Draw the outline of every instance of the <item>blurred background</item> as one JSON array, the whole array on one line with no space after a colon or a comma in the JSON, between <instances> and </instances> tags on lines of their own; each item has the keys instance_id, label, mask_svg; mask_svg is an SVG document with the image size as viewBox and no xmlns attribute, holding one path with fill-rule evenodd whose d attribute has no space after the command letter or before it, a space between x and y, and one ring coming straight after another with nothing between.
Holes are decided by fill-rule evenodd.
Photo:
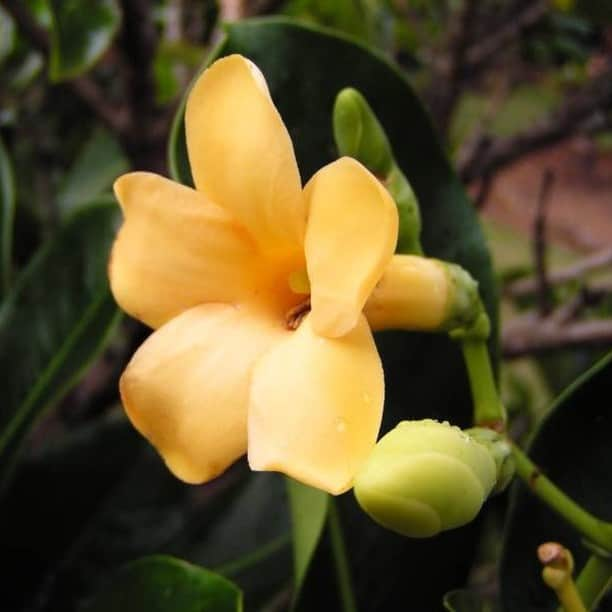
<instances>
[{"instance_id":1,"label":"blurred background","mask_svg":"<svg viewBox=\"0 0 612 612\"><path fill-rule=\"evenodd\" d=\"M271 611L286 604L285 575L277 569L287 564L288 537L272 518L283 512L270 496L270 483L259 480L237 489L247 471L242 463L210 488L187 490L168 476L153 453L142 454L141 442L121 418L116 385L123 366L149 332L131 320L121 319L101 288L106 282L97 272L107 252L103 246L117 224L108 222L113 179L132 168L169 174L166 149L172 122L186 88L222 35L221 23L257 16L286 16L344 33L397 62L428 109L439 138L475 205L491 249L501 297L501 383L516 438L526 439L552 398L612 345L612 5L604 0L218 0L0 0L0 233L2 294L8 296L0 322L11 316L11 327L0 334L0 365L7 389L3 424L8 423L8 406L30 389L14 431L23 431L19 445L25 461L2 507L3 537L17 571L0 585L8 610L66 610L93 585L98 571L143 550L191 551L188 556L220 567L235 539L230 511L212 534L204 529L217 504L231 504L240 496L259 501L268 521L252 528L259 541L264 531L268 553L261 558L272 567L244 579ZM75 352L52 373L54 385L37 382L58 335L69 319ZM496 589L486 549L474 575L489 589ZM51 330L43 325L44 313L27 310L50 299L56 316ZM96 460L96 478L86 480L84 455ZM29 526L16 542L9 527L17 520ZM65 223L90 206L79 227ZM17 460L10 460L0 471L12 477ZM33 355L33 342L49 347L47 354ZM119 466L130 465L128 477L117 480ZM22 294L11 303L13 280Z\"/></svg>"}]
</instances>

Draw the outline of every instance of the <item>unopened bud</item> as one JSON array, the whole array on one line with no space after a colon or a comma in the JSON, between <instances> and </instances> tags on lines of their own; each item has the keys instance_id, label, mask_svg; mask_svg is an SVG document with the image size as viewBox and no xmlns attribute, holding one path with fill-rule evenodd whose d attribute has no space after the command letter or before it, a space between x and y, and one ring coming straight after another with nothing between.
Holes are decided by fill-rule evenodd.
<instances>
[{"instance_id":1,"label":"unopened bud","mask_svg":"<svg viewBox=\"0 0 612 612\"><path fill-rule=\"evenodd\" d=\"M495 462L486 448L456 427L429 419L418 421L404 421L380 440L368 460L355 479L354 490L360 506L378 523L401 534L412 537L428 537L466 524L474 519L495 484L496 470Z\"/></svg>"},{"instance_id":2,"label":"unopened bud","mask_svg":"<svg viewBox=\"0 0 612 612\"><path fill-rule=\"evenodd\" d=\"M393 164L393 157L388 139L381 125L365 99L358 91L352 88L346 88L339 93L336 99L333 112L333 126L335 139L340 155L353 157L359 161L378 177L386 177Z\"/></svg>"}]
</instances>

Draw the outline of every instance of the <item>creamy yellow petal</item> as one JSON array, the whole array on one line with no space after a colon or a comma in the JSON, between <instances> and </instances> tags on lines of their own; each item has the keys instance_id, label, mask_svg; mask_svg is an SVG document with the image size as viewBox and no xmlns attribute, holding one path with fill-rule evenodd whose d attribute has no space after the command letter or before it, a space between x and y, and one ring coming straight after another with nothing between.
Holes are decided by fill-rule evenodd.
<instances>
[{"instance_id":1,"label":"creamy yellow petal","mask_svg":"<svg viewBox=\"0 0 612 612\"><path fill-rule=\"evenodd\" d=\"M392 198L375 177L356 160L345 157L324 167L310 180L305 190L309 211L305 241L305 248L312 303L312 325L317 333L331 337L341 336L354 327L367 298L381 276L396 247L398 228L398 213Z\"/></svg>"},{"instance_id":2,"label":"creamy yellow petal","mask_svg":"<svg viewBox=\"0 0 612 612\"><path fill-rule=\"evenodd\" d=\"M301 247L305 224L305 211L298 168L289 134L271 99L264 77L254 64L240 55L233 55L216 61L198 78L189 95L185 113L187 147L196 188L233 213L252 233L263 248L272 250Z\"/></svg>"},{"instance_id":3,"label":"creamy yellow petal","mask_svg":"<svg viewBox=\"0 0 612 612\"><path fill-rule=\"evenodd\" d=\"M352 486L353 477L373 449L380 426L384 397L384 383L382 367L370 330L363 315L349 333L340 338L322 338L313 331L309 314L298 329L264 355L254 368L249 406L248 443L251 469L280 471L306 484L337 494L344 492Z\"/></svg>"},{"instance_id":4,"label":"creamy yellow petal","mask_svg":"<svg viewBox=\"0 0 612 612\"><path fill-rule=\"evenodd\" d=\"M442 262L434 259L410 255L394 255L388 264L381 278L367 300L363 311L373 330L394 329L433 330L440 328L448 314L450 296L448 275Z\"/></svg>"},{"instance_id":5,"label":"creamy yellow petal","mask_svg":"<svg viewBox=\"0 0 612 612\"><path fill-rule=\"evenodd\" d=\"M157 175L143 172L135 172L123 176L115 182L115 193L123 209L125 220L113 248L109 269L111 288L118 303L126 312L150 326L156 328L187 309L204 302L242 300L253 294L257 281L257 257L256 246L247 232L238 225L226 211L207 200L203 194Z\"/></svg>"},{"instance_id":6,"label":"creamy yellow petal","mask_svg":"<svg viewBox=\"0 0 612 612\"><path fill-rule=\"evenodd\" d=\"M244 307L221 304L206 304L190 309L154 332L135 354L121 378L120 387L123 405L134 426L155 446L172 472L181 479L190 483L201 483L216 477L245 452L247 444L247 410L250 381L254 362L283 332L269 319Z\"/></svg>"}]
</instances>

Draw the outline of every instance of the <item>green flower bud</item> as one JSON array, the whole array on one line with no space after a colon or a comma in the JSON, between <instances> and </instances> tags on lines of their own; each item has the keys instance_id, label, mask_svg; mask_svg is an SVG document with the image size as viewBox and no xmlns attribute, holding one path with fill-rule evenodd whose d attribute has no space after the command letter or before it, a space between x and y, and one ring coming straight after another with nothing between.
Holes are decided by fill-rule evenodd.
<instances>
[{"instance_id":1,"label":"green flower bud","mask_svg":"<svg viewBox=\"0 0 612 612\"><path fill-rule=\"evenodd\" d=\"M338 95L335 102L333 113L333 126L335 139L340 155L345 155L355 158L363 164L371 171L380 177L386 177L394 163L391 148L384 130L363 96L356 90L352 88L345 88Z\"/></svg>"},{"instance_id":2,"label":"green flower bud","mask_svg":"<svg viewBox=\"0 0 612 612\"><path fill-rule=\"evenodd\" d=\"M496 494L502 492L509 484L514 476L516 467L511 445L507 438L494 430L486 428L475 427L467 430L465 432L489 450L495 462L497 471L497 481L492 493Z\"/></svg>"},{"instance_id":3,"label":"green flower bud","mask_svg":"<svg viewBox=\"0 0 612 612\"><path fill-rule=\"evenodd\" d=\"M462 526L474 519L495 483L496 470L495 461L485 447L456 427L429 419L418 421L404 421L380 440L366 463L354 479L354 491L360 506L377 522L387 528L409 537L430 537L442 531Z\"/></svg>"}]
</instances>

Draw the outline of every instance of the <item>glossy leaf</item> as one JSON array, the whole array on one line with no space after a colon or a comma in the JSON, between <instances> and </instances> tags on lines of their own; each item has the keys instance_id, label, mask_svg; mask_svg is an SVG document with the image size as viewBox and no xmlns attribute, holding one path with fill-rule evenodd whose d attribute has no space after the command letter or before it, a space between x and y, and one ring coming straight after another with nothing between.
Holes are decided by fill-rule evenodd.
<instances>
[{"instance_id":1,"label":"glossy leaf","mask_svg":"<svg viewBox=\"0 0 612 612\"><path fill-rule=\"evenodd\" d=\"M310 565L323 531L329 507L330 496L323 491L302 484L292 479L287 478L287 489L291 514L293 543L294 577L293 599L294 603L299 599L299 595Z\"/></svg>"},{"instance_id":2,"label":"glossy leaf","mask_svg":"<svg viewBox=\"0 0 612 612\"><path fill-rule=\"evenodd\" d=\"M20 469L0 508L0 535L4 550L15 562L5 570L4 602L8 599L10 609L28 608L32 601L43 601L46 610L74 609L75 602L101 589L110 567L117 567L143 555L171 554L211 569L238 584L244 593L246 609L257 609L288 585L292 576L289 520L284 478L272 473L250 474L245 462L241 462L210 484L198 487L185 485L173 476L147 442L139 436L125 418L116 415L79 428L60 444L47 445ZM24 574L21 570L26 563L31 570ZM37 511L43 505L45 513Z\"/></svg>"},{"instance_id":3,"label":"glossy leaf","mask_svg":"<svg viewBox=\"0 0 612 612\"><path fill-rule=\"evenodd\" d=\"M603 2L600 0L577 0L575 5L579 12L586 17L596 22L598 22L604 25L612 22L612 6L607 2Z\"/></svg>"},{"instance_id":4,"label":"glossy leaf","mask_svg":"<svg viewBox=\"0 0 612 612\"><path fill-rule=\"evenodd\" d=\"M85 72L95 64L109 47L120 25L121 15L117 0L92 0L85 5L81 0L49 0L52 13L50 64L49 68L51 80L55 82L71 79Z\"/></svg>"},{"instance_id":5,"label":"glossy leaf","mask_svg":"<svg viewBox=\"0 0 612 612\"><path fill-rule=\"evenodd\" d=\"M489 609L480 596L475 592L463 589L457 589L446 594L443 601L445 609L449 612L489 612Z\"/></svg>"},{"instance_id":6,"label":"glossy leaf","mask_svg":"<svg viewBox=\"0 0 612 612\"><path fill-rule=\"evenodd\" d=\"M337 157L331 123L334 100L339 91L348 85L359 90L367 99L388 134L399 165L408 178L422 206L424 249L429 255L460 263L477 278L491 316L496 321L496 293L487 249L472 206L439 145L428 116L405 77L384 58L351 41L325 31L278 18L237 22L227 26L226 35L213 57L239 52L256 62L267 79L273 99L292 137L303 182L307 181L314 172ZM409 601L416 609L433 610L440 606L444 592L462 585L472 559L476 531L472 525L424 542L402 539L374 524L357 506L350 492L338 500L361 612L393 607L394 601ZM471 400L460 352L446 337L392 332L379 335L377 342L385 368L386 398L383 434L404 418L436 418L464 426L470 423ZM182 109L176 118L169 148L170 165L175 178L189 185L191 181L184 143ZM313 605L327 606L333 594L319 587Z\"/></svg>"},{"instance_id":7,"label":"glossy leaf","mask_svg":"<svg viewBox=\"0 0 612 612\"><path fill-rule=\"evenodd\" d=\"M612 413L609 406L609 399L612 395L612 353L609 353L565 391L555 402L549 415L540 426L529 448L530 457L548 477L571 497L595 515L605 520L612 521L612 489L610 482L612 463L610 444L612 437ZM581 536L542 502L533 496L524 484L517 483L511 508L507 522L501 568L501 593L504 612L532 612L557 609L554 593L544 585L540 578L541 567L536 556L536 546L547 541L558 541L571 550L579 573L589 554L581 541ZM611 610L609 603L602 606L601 610Z\"/></svg>"},{"instance_id":8,"label":"glossy leaf","mask_svg":"<svg viewBox=\"0 0 612 612\"><path fill-rule=\"evenodd\" d=\"M16 36L16 28L13 20L3 7L0 6L0 66L11 53L15 44Z\"/></svg>"},{"instance_id":9,"label":"glossy leaf","mask_svg":"<svg viewBox=\"0 0 612 612\"><path fill-rule=\"evenodd\" d=\"M74 216L50 242L44 245L21 275L0 310L0 370L2 374L0 389L3 401L0 407L0 455L2 459L0 476L5 476L25 435L44 411L70 389L85 371L88 365L99 353L118 319L118 311L110 293L106 276L106 263L111 242L114 237L117 207L113 204L100 204L90 206Z\"/></svg>"},{"instance_id":10,"label":"glossy leaf","mask_svg":"<svg viewBox=\"0 0 612 612\"><path fill-rule=\"evenodd\" d=\"M12 167L8 154L1 139L0 140L0 299L8 292L10 283L12 260L13 228L13 224L15 208L15 188Z\"/></svg>"},{"instance_id":11,"label":"glossy leaf","mask_svg":"<svg viewBox=\"0 0 612 612\"><path fill-rule=\"evenodd\" d=\"M203 568L169 556L158 555L140 559L127 565L120 570L114 580L100 592L91 604L84 608L89 612L177 612L240 612L242 608L242 596L238 588L228 580Z\"/></svg>"},{"instance_id":12,"label":"glossy leaf","mask_svg":"<svg viewBox=\"0 0 612 612\"><path fill-rule=\"evenodd\" d=\"M385 48L391 46L393 31L392 17L389 9L384 2L368 0L337 0L333 3L326 0L291 0L285 2L282 11L288 16L296 18L306 22L325 26L350 35L364 42Z\"/></svg>"},{"instance_id":13,"label":"glossy leaf","mask_svg":"<svg viewBox=\"0 0 612 612\"><path fill-rule=\"evenodd\" d=\"M121 174L127 172L129 165L128 161L118 143L109 132L102 128L96 128L79 153L75 162L66 175L64 179L57 197L57 203L62 216L68 215L75 209L106 191L110 191L113 181Z\"/></svg>"}]
</instances>

